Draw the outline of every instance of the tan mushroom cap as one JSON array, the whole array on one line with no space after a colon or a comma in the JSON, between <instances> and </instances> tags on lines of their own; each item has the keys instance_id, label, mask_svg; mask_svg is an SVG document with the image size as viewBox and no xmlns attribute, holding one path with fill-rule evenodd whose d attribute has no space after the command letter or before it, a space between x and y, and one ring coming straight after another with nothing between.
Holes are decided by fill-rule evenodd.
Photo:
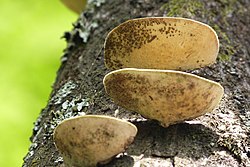
<instances>
[{"instance_id":1,"label":"tan mushroom cap","mask_svg":"<svg viewBox=\"0 0 250 167\"><path fill-rule=\"evenodd\" d=\"M79 14L84 10L86 6L86 1L88 0L61 0L62 3L70 9L76 13Z\"/></svg>"},{"instance_id":2,"label":"tan mushroom cap","mask_svg":"<svg viewBox=\"0 0 250 167\"><path fill-rule=\"evenodd\" d=\"M105 90L115 103L129 110L134 111L149 119L158 120L162 125L166 127L172 124L195 118L213 110L219 103L223 95L223 88L220 84L195 75L186 73L184 72L168 70L157 70L135 69L120 69L122 70L117 70L110 73L105 76L104 81Z\"/></svg>"},{"instance_id":3,"label":"tan mushroom cap","mask_svg":"<svg viewBox=\"0 0 250 167\"><path fill-rule=\"evenodd\" d=\"M54 139L56 146L62 154L64 161L65 166L84 167L93 167L97 165L97 163L106 163L114 156L124 151L129 144L131 144L137 132L137 128L133 124L126 121L111 117L105 116L89 115L66 119L58 125L55 130L54 135Z\"/></svg>"},{"instance_id":4,"label":"tan mushroom cap","mask_svg":"<svg viewBox=\"0 0 250 167\"><path fill-rule=\"evenodd\" d=\"M182 70L198 68L214 63L218 54L219 48L219 42L215 31L209 26L200 22L183 18L159 17L155 17L151 18L142 18L129 20L121 24L110 32L107 37L104 45L105 61L106 66L110 69L133 68L156 69L175 69Z\"/></svg>"}]
</instances>

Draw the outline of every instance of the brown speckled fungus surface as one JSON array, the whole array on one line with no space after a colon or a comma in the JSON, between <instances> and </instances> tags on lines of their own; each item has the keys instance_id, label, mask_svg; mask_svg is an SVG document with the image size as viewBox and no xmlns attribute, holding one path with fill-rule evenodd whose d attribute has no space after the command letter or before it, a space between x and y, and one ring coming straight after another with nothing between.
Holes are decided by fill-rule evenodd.
<instances>
[{"instance_id":1,"label":"brown speckled fungus surface","mask_svg":"<svg viewBox=\"0 0 250 167\"><path fill-rule=\"evenodd\" d=\"M133 140L137 132L137 128L132 124L126 121L111 117L107 116L87 115L68 119L60 123L56 128L54 134L54 139L56 146L60 152L62 154L65 166L70 167L95 167L98 163L102 164L107 163L116 155L124 151Z\"/></svg>"},{"instance_id":2,"label":"brown speckled fungus surface","mask_svg":"<svg viewBox=\"0 0 250 167\"><path fill-rule=\"evenodd\" d=\"M114 102L123 107L129 110L135 111L147 118L160 121L161 125L166 127L172 124L198 117L208 112L210 112L217 106L221 99L223 94L223 88L220 84L192 74L170 70L156 70L134 69L130 68L128 69L123 69L114 71L106 75L104 79L104 83L107 94L111 97Z\"/></svg>"},{"instance_id":3,"label":"brown speckled fungus surface","mask_svg":"<svg viewBox=\"0 0 250 167\"><path fill-rule=\"evenodd\" d=\"M219 43L218 38L214 30L207 25L200 22L184 18L158 17L153 17L149 18L143 18L128 20L112 30L107 36L104 47L105 57L105 63L107 67L111 69L132 68L142 68L146 69L150 68L155 69L167 69L182 70L198 68L214 63L216 59L219 49Z\"/></svg>"},{"instance_id":4,"label":"brown speckled fungus surface","mask_svg":"<svg viewBox=\"0 0 250 167\"><path fill-rule=\"evenodd\" d=\"M148 18L142 18L129 20L121 24L112 30L106 38L104 46L105 64L107 68L116 70L109 73L103 79L105 89L107 93L115 103L127 109L138 113L147 118L159 121L162 126L166 127L172 124L195 118L213 110L219 103L223 96L224 90L220 84L198 76L184 72L173 70L182 70L193 69L206 66L215 63L219 50L219 41L216 32L209 26L203 23L193 20L184 18L162 17L152 17Z\"/></svg>"}]
</instances>

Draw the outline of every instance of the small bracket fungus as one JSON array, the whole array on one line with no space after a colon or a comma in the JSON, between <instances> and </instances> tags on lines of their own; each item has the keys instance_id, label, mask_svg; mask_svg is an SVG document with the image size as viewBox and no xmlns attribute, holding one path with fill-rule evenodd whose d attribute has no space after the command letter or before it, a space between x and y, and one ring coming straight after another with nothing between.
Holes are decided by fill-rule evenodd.
<instances>
[{"instance_id":1,"label":"small bracket fungus","mask_svg":"<svg viewBox=\"0 0 250 167\"><path fill-rule=\"evenodd\" d=\"M221 99L223 94L223 87L217 83L195 75L183 72L170 70L157 70L135 69L129 68L114 71L106 75L104 79L104 84L106 92L113 100L117 104L129 110L135 111L147 118L157 120L165 127L166 127L172 124L198 117L207 112L210 112L217 106Z\"/></svg>"},{"instance_id":2,"label":"small bracket fungus","mask_svg":"<svg viewBox=\"0 0 250 167\"><path fill-rule=\"evenodd\" d=\"M59 124L56 128L54 132L54 139L56 146L62 154L64 161L65 166L72 167L95 167L98 163L103 164L107 163L116 155L124 151L133 140L137 132L137 128L132 124L126 121L121 120L116 118L105 116L90 115L86 115L65 120Z\"/></svg>"},{"instance_id":3,"label":"small bracket fungus","mask_svg":"<svg viewBox=\"0 0 250 167\"><path fill-rule=\"evenodd\" d=\"M124 68L164 69L181 70L192 69L202 67L214 63L216 59L219 49L219 43L218 38L214 30L209 26L203 23L189 19L168 17L152 17L150 18L142 18L129 20L121 24L110 32L107 37L104 44L105 62L107 68L114 70Z\"/></svg>"},{"instance_id":4,"label":"small bracket fungus","mask_svg":"<svg viewBox=\"0 0 250 167\"><path fill-rule=\"evenodd\" d=\"M70 9L76 13L79 14L85 9L86 4L87 0L61 0L62 3Z\"/></svg>"}]
</instances>

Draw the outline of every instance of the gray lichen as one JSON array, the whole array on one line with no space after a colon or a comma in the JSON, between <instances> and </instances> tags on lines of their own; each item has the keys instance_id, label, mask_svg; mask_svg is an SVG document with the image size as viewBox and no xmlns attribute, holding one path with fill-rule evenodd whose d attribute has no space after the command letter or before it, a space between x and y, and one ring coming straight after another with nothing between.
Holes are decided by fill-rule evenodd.
<instances>
[{"instance_id":1,"label":"gray lichen","mask_svg":"<svg viewBox=\"0 0 250 167\"><path fill-rule=\"evenodd\" d=\"M66 82L55 94L52 98L51 97L50 103L54 105L58 105L59 109L55 110L57 111L51 110L50 113L51 117L52 115L52 120L54 120L50 123L44 123L43 125L43 129L47 129L48 133L51 134L52 134L55 128L59 123L65 119L81 115L85 115L84 108L89 106L89 99L82 99L80 95L76 97L72 98L70 96L73 91L77 88L77 84L70 80L71 81Z\"/></svg>"},{"instance_id":2,"label":"gray lichen","mask_svg":"<svg viewBox=\"0 0 250 167\"><path fill-rule=\"evenodd\" d=\"M83 23L82 21L82 23L86 25L83 25L79 28L75 30L79 32L79 35L82 39L83 43L87 43L87 42L92 30L96 29L98 27L98 23L96 22L92 22L89 24L88 24L89 22Z\"/></svg>"},{"instance_id":3,"label":"gray lichen","mask_svg":"<svg viewBox=\"0 0 250 167\"><path fill-rule=\"evenodd\" d=\"M82 99L79 97L75 97L77 98L73 98L70 102L69 100L65 100L61 105L61 110L53 111L53 110L51 111L53 119L52 123L50 125L50 131L52 132L59 123L68 118L69 118L77 116L85 115L85 112L83 111L84 107L88 107L89 105L89 100L87 99Z\"/></svg>"},{"instance_id":4,"label":"gray lichen","mask_svg":"<svg viewBox=\"0 0 250 167\"><path fill-rule=\"evenodd\" d=\"M72 100L71 101L67 100L66 101L62 103L62 110L66 110L67 111L69 110L74 112L74 111L76 112L80 112L81 111L83 107L85 107L89 106L89 102L88 101L90 100L86 99L80 99L80 97L77 97Z\"/></svg>"},{"instance_id":5,"label":"gray lichen","mask_svg":"<svg viewBox=\"0 0 250 167\"><path fill-rule=\"evenodd\" d=\"M88 8L95 7L100 7L104 2L105 4L105 0L88 0L87 2Z\"/></svg>"},{"instance_id":6,"label":"gray lichen","mask_svg":"<svg viewBox=\"0 0 250 167\"><path fill-rule=\"evenodd\" d=\"M73 81L69 81L67 82L57 91L55 95L51 98L50 103L56 104L60 104L62 103L64 98L68 96L72 91L73 90L78 87L77 86L74 82L73 84Z\"/></svg>"}]
</instances>

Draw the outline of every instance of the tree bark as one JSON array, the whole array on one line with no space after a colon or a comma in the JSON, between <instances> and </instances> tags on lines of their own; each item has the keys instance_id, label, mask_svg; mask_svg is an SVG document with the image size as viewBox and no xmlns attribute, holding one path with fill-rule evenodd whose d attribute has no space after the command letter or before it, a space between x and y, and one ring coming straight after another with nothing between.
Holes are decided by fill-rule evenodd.
<instances>
[{"instance_id":1,"label":"tree bark","mask_svg":"<svg viewBox=\"0 0 250 167\"><path fill-rule=\"evenodd\" d=\"M31 139L32 144L22 166L63 166L63 160L53 142L53 131L57 124L67 118L84 114L90 114L107 115L129 120L137 126L138 133L133 144L129 146L125 153L114 158L107 166L153 166L158 167L163 166L250 166L250 142L249 138L250 130L250 90L250 40L249 36L250 32L250 1L246 0L196 0L192 1L186 0L113 0L104 1L96 0L88 4L88 8L80 15L71 32L65 33L65 38L68 44L63 54L61 67L58 72L48 104L42 111L35 124ZM114 104L106 94L102 82L104 75L109 72L104 65L103 44L108 32L121 23L129 19L150 16L159 16L184 17L194 19L208 24L214 28L220 38L220 51L218 60L216 64L190 72L221 83L226 90L222 101L216 110L192 121L188 121L165 128L152 121L144 119L139 115L126 110Z\"/></svg>"}]
</instances>

